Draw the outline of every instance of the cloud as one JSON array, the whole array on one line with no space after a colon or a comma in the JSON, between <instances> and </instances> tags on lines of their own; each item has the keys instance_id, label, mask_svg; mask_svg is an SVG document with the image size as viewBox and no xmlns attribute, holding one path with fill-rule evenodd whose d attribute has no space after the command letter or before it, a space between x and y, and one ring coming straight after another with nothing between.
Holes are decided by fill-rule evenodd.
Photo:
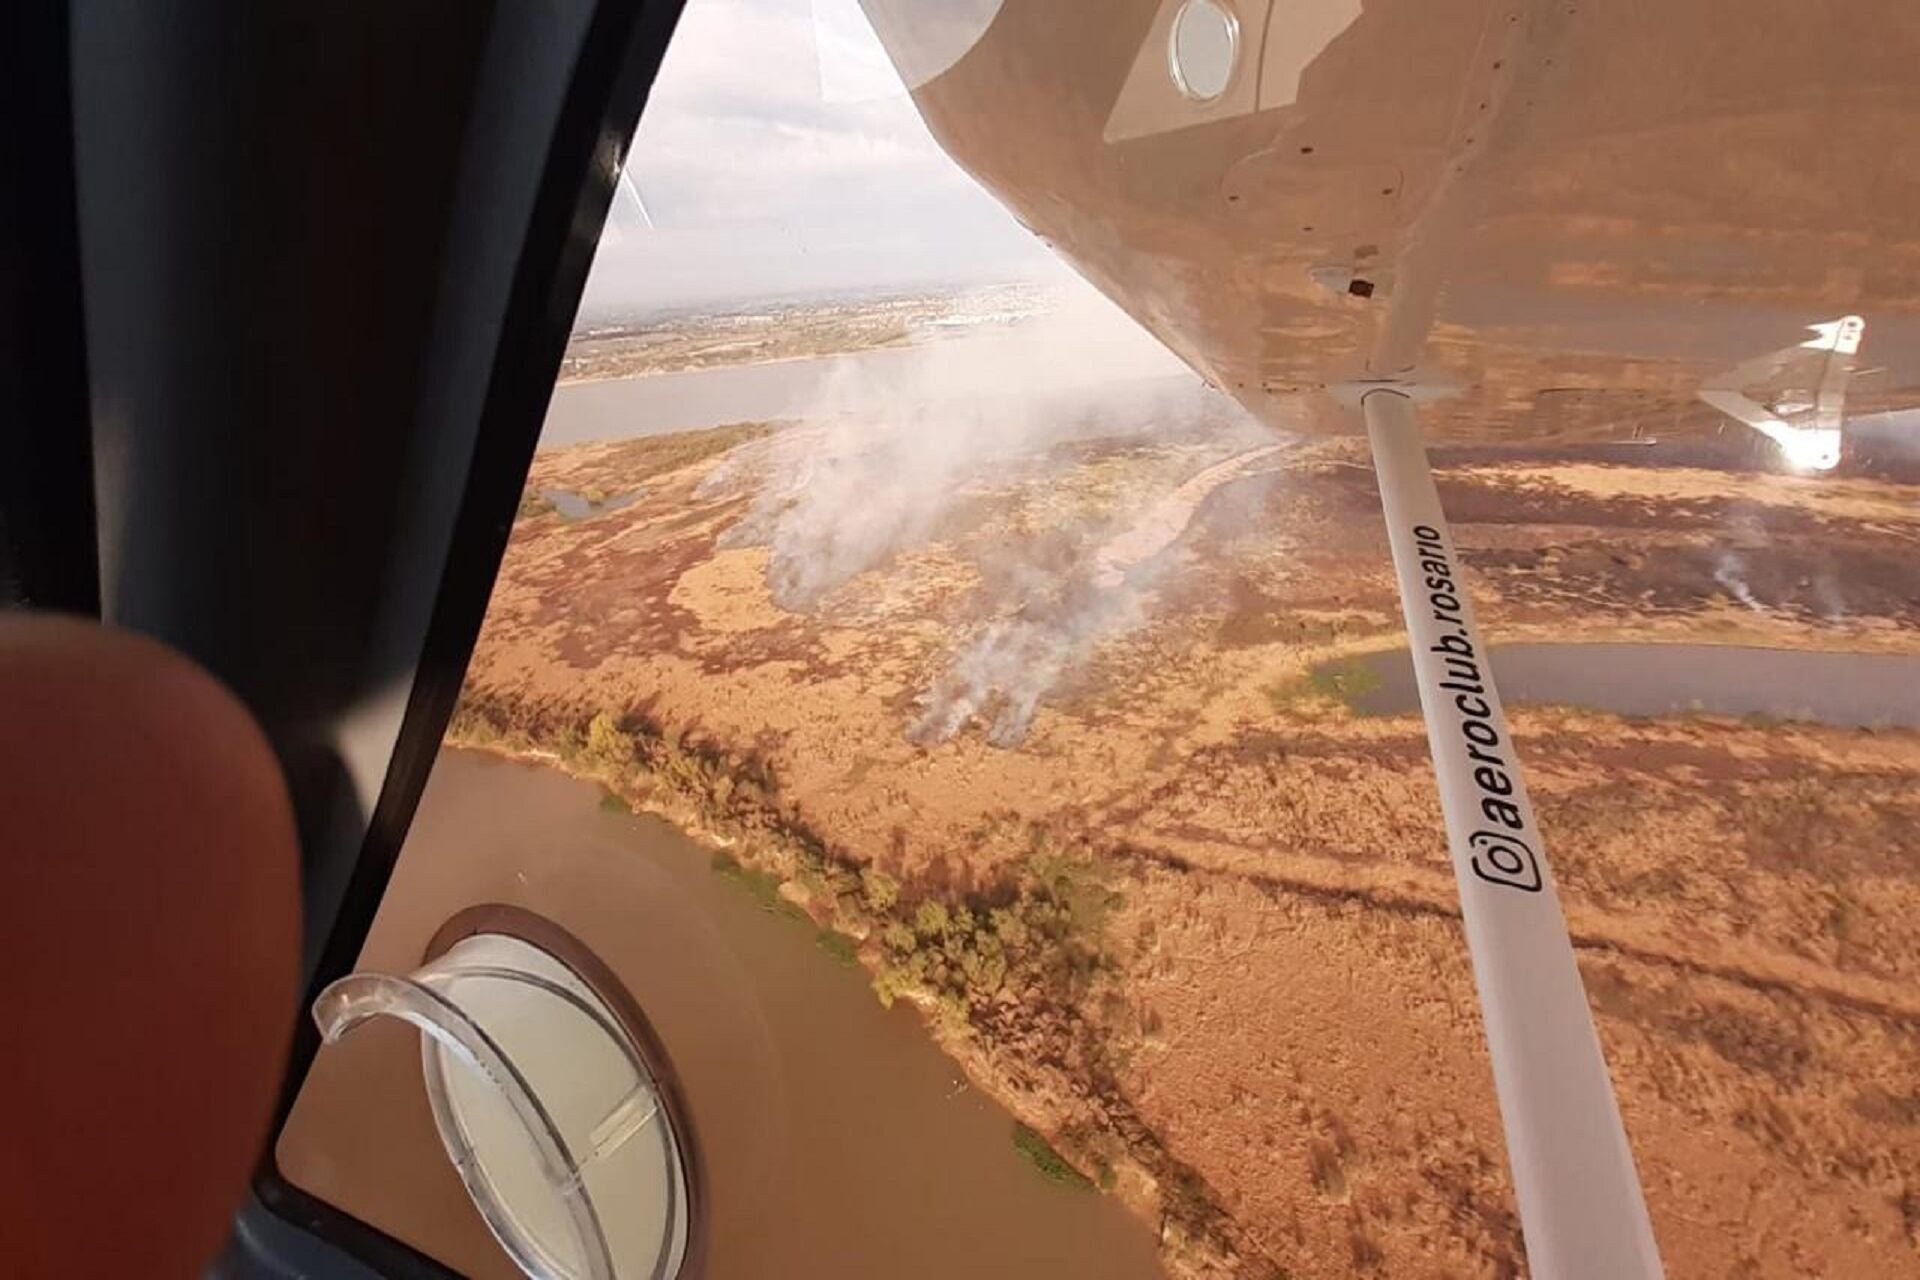
<instances>
[{"instance_id":1,"label":"cloud","mask_svg":"<svg viewBox=\"0 0 1920 1280\"><path fill-rule=\"evenodd\" d=\"M656 230L615 212L620 234L602 245L584 309L590 314L831 290L854 291L887 286L1025 278L1046 272L1049 253L937 147L906 95L863 101L829 101L823 92L813 8L808 0L689 0L636 136L628 167Z\"/></svg>"}]
</instances>

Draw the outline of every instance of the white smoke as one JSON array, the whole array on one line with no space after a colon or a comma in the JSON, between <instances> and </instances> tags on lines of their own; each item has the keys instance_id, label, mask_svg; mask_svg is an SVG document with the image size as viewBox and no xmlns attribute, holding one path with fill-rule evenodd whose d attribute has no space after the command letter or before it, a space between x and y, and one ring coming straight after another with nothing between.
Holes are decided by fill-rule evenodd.
<instances>
[{"instance_id":1,"label":"white smoke","mask_svg":"<svg viewBox=\"0 0 1920 1280\"><path fill-rule=\"evenodd\" d=\"M1715 581L1737 601L1754 612L1764 612L1764 607L1755 596L1746 580L1747 566L1744 556L1737 552L1722 550L1716 555L1714 575Z\"/></svg>"},{"instance_id":2,"label":"white smoke","mask_svg":"<svg viewBox=\"0 0 1920 1280\"><path fill-rule=\"evenodd\" d=\"M951 338L839 360L801 416L804 426L778 433L708 484L736 483L742 467L757 473L758 489L748 515L727 537L731 545L766 544L771 550L769 585L776 602L791 609L812 609L830 591L897 552L926 540L957 503L1032 474L1050 447L1077 439L1188 429L1203 413L1220 413L1219 403L1170 354L1095 295L1048 316L979 337Z\"/></svg>"},{"instance_id":3,"label":"white smoke","mask_svg":"<svg viewBox=\"0 0 1920 1280\"><path fill-rule=\"evenodd\" d=\"M1748 503L1736 502L1728 511L1724 536L1727 544L1715 550L1713 575L1716 583L1735 600L1753 612L1765 612L1767 607L1757 596L1750 583L1747 552L1765 553L1770 544L1769 534L1758 510Z\"/></svg>"},{"instance_id":4,"label":"white smoke","mask_svg":"<svg viewBox=\"0 0 1920 1280\"><path fill-rule=\"evenodd\" d=\"M924 711L908 733L912 741L942 742L976 719L984 723L988 741L995 746L1014 746L1024 739L1044 698L1102 642L1119 637L1147 620L1154 584L1178 562L1177 544L1205 500L1216 490L1285 447L1264 442L1206 466L1163 495L1110 522L1105 536L1088 542L1083 554L1066 572L1018 574L1018 590L1004 594L1011 602L967 640L923 699ZM1246 444L1248 432L1228 426L1217 433L1226 444Z\"/></svg>"},{"instance_id":5,"label":"white smoke","mask_svg":"<svg viewBox=\"0 0 1920 1280\"><path fill-rule=\"evenodd\" d=\"M1137 627L1145 614L1140 584L1122 582L1100 587L1084 569L1061 576L1036 573L1028 576L1025 594L1016 596L1012 612L986 620L958 649L942 674L920 699L924 710L908 731L909 740L924 744L948 740L976 719L983 723L989 744L1008 748L1024 740L1044 697L1103 640Z\"/></svg>"},{"instance_id":6,"label":"white smoke","mask_svg":"<svg viewBox=\"0 0 1920 1280\"><path fill-rule=\"evenodd\" d=\"M1823 568L1814 575L1812 585L1815 598L1818 604L1821 617L1828 622L1836 622L1846 619L1849 615L1847 603L1838 578L1830 571Z\"/></svg>"},{"instance_id":7,"label":"white smoke","mask_svg":"<svg viewBox=\"0 0 1920 1280\"><path fill-rule=\"evenodd\" d=\"M768 586L776 603L795 611L821 607L843 583L918 544L937 539L964 503L1035 487L1071 464L1062 445L1099 440L1103 449L1133 441L1185 446L1163 466L1173 481L1112 497L1117 508L1100 517L1062 515L1043 556L1013 536L995 541L984 584L970 602L973 618L920 699L921 713L907 731L916 742L939 742L978 722L994 745L1010 746L1022 741L1045 697L1100 644L1138 625L1147 614L1149 586L1207 493L1273 450L1272 435L1178 364L1176 359L1096 296L1094 302L982 337L953 339L841 362L819 400L834 407L739 454L710 477L708 487L753 485L749 512L724 538L726 545L764 545L769 549ZM871 405L884 411L846 412L847 405Z\"/></svg>"}]
</instances>

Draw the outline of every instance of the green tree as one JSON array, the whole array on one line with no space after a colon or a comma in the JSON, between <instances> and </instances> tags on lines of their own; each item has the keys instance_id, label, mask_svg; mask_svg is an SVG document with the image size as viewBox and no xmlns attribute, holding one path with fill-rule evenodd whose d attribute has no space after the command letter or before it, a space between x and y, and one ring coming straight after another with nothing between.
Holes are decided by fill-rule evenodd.
<instances>
[{"instance_id":1,"label":"green tree","mask_svg":"<svg viewBox=\"0 0 1920 1280\"><path fill-rule=\"evenodd\" d=\"M591 764L623 776L634 768L636 758L636 747L633 737L621 729L616 718L605 710L594 715L588 726L584 753Z\"/></svg>"},{"instance_id":2,"label":"green tree","mask_svg":"<svg viewBox=\"0 0 1920 1280\"><path fill-rule=\"evenodd\" d=\"M889 914L899 900L900 885L896 880L877 868L869 865L863 868L860 873L861 894L866 906L877 914Z\"/></svg>"}]
</instances>

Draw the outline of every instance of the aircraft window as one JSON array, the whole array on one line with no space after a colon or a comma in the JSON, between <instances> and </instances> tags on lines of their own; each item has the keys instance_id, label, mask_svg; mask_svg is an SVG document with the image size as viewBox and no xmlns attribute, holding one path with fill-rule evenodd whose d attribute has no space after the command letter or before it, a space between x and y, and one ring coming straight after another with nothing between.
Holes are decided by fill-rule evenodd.
<instances>
[{"instance_id":1,"label":"aircraft window","mask_svg":"<svg viewBox=\"0 0 1920 1280\"><path fill-rule=\"evenodd\" d=\"M1551 1275L1539 1195L1508 1067L1528 1066L1530 1115L1574 1112L1536 1032L1604 1060L1606 1164L1634 1180L1673 1274L1783 1275L1817 1252L1833 1275L1907 1274L1920 1227L1920 322L1920 280L1892 235L1920 205L1920 172L1885 153L1920 117L1906 28L1787 7L1730 35L1699 6L1364 5L1354 0L691 0L638 132L448 739L357 969L416 984L447 922L484 903L530 911L588 947L641 1011L684 1098L688 1246L718 1276ZM291 1180L471 1276L519 1274L445 1158L411 1025L375 1018L324 1048L278 1150ZM1565 982L1537 1019L1487 1016L1476 977L1491 931L1522 1000L1550 946ZM1608 1245L1607 1275L1649 1275L1651 1244L1631 1232ZM1410 516L1407 487L1383 499L1381 476L1432 480L1436 516ZM551 1259L592 1239L554 1199ZM1498 893L1493 924L1462 918L1471 893ZM1547 1197L1577 1227L1597 1195Z\"/></svg>"},{"instance_id":2,"label":"aircraft window","mask_svg":"<svg viewBox=\"0 0 1920 1280\"><path fill-rule=\"evenodd\" d=\"M994 18L994 2L944 8L898 75L858 6L793 0L696 0L687 6L619 183L460 708L353 976L328 989L313 1012L327 1036L276 1149L288 1180L467 1276L834 1275L1159 1275L1152 1223L1116 1187L1127 1166L1059 1151L1059 1124L1018 1098L984 1090L941 1042L965 1043L988 987L1040 980L1082 999L1095 980L1096 953L1062 913L1097 885L1077 855L1005 869L1004 945L987 905L929 863L931 829L864 874L833 834L824 846L796 816L806 790L776 740L807 722L879 761L892 789L912 756L1016 752L1103 634L1126 635L1152 562L1191 517L1168 506L1128 542L1129 509L1066 514L1076 563L1053 566L1040 530L993 551L994 527L1037 499L1053 454L1156 454L1125 482L1126 502L1166 496L1211 461L1258 458L1264 432L1054 257L938 148L902 85L954 64ZM916 649L909 696L836 686L835 665L871 663L903 640ZM969 577L921 560L952 535L1007 579L977 601ZM1064 592L1103 594L1005 637L992 620ZM948 946L977 976L911 976ZM473 915L505 912L515 927L447 942ZM865 613L867 653L835 660L832 645ZM697 730L712 698L742 714ZM951 942L913 931L947 912ZM1040 660L1032 672L1006 666L1021 646Z\"/></svg>"}]
</instances>

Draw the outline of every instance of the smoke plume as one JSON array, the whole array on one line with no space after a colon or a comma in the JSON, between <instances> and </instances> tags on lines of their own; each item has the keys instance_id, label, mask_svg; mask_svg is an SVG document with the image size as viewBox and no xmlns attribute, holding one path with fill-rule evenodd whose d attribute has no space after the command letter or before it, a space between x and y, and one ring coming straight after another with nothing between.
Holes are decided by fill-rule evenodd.
<instances>
[{"instance_id":1,"label":"smoke plume","mask_svg":"<svg viewBox=\"0 0 1920 1280\"><path fill-rule=\"evenodd\" d=\"M976 723L995 746L1021 742L1047 696L1103 642L1133 629L1148 615L1153 582L1174 558L1174 544L1208 493L1275 451L1274 437L1133 328L1101 327L1079 313L1059 314L989 336L946 340L841 362L820 399L833 407L738 454L707 483L751 486L750 510L722 541L727 545L765 545L769 550L768 585L775 602L793 611L820 608L854 577L964 521L962 507L1038 492L1095 452L1154 446L1156 463L1128 470L1138 489L1112 495L1099 515L1060 514L1049 528L1003 536L974 549L982 579L940 670L928 683L907 736L922 743L942 741Z\"/></svg>"}]
</instances>

